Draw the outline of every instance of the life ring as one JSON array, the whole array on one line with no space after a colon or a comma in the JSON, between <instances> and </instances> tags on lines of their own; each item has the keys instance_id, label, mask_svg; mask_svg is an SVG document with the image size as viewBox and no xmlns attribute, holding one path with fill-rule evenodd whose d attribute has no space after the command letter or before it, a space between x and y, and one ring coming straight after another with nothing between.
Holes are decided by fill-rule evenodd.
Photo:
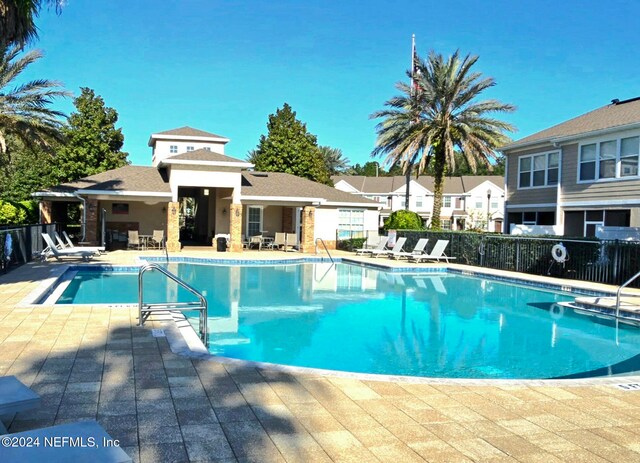
<instances>
[{"instance_id":1,"label":"life ring","mask_svg":"<svg viewBox=\"0 0 640 463\"><path fill-rule=\"evenodd\" d=\"M558 304L554 303L555 304L552 304L549 310L550 315L552 319L557 320L561 319L564 315L564 307Z\"/></svg>"},{"instance_id":2,"label":"life ring","mask_svg":"<svg viewBox=\"0 0 640 463\"><path fill-rule=\"evenodd\" d=\"M553 246L551 252L553 258L556 262L560 263L564 263L567 259L567 250L565 246L561 243L560 243Z\"/></svg>"}]
</instances>

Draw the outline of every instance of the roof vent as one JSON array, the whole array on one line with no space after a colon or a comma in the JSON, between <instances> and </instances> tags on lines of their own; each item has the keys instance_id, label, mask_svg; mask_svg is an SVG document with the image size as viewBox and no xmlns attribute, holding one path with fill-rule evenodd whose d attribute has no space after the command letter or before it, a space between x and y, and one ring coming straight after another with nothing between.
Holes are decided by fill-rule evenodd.
<instances>
[{"instance_id":1,"label":"roof vent","mask_svg":"<svg viewBox=\"0 0 640 463\"><path fill-rule=\"evenodd\" d=\"M256 172L252 172L251 175L255 177L268 177L268 174L266 173Z\"/></svg>"},{"instance_id":2,"label":"roof vent","mask_svg":"<svg viewBox=\"0 0 640 463\"><path fill-rule=\"evenodd\" d=\"M615 105L619 103L620 101L620 100L616 98L617 99L612 99L611 102L611 104Z\"/></svg>"}]
</instances>

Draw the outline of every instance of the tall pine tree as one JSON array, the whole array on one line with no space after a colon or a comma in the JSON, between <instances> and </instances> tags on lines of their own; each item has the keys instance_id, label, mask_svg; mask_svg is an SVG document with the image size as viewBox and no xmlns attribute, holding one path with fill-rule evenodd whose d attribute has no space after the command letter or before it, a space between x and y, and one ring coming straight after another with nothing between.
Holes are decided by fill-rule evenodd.
<instances>
[{"instance_id":1,"label":"tall pine tree","mask_svg":"<svg viewBox=\"0 0 640 463\"><path fill-rule=\"evenodd\" d=\"M296 114L286 102L281 109L277 109L275 114L271 114L267 125L268 131L267 135L262 135L254 155L256 170L268 172L283 172L306 178L320 183L331 184L328 171L317 144L316 136L308 132L305 124L296 119Z\"/></svg>"},{"instance_id":2,"label":"tall pine tree","mask_svg":"<svg viewBox=\"0 0 640 463\"><path fill-rule=\"evenodd\" d=\"M120 151L124 141L124 137L120 128L116 129L115 125L118 119L118 115L115 109L106 106L102 97L96 96L94 91L89 88L81 88L81 95L74 99L74 105L78 111L71 114L68 124L63 130L65 142L57 153L54 159L54 176L58 182L67 182L126 165L128 153Z\"/></svg>"}]
</instances>

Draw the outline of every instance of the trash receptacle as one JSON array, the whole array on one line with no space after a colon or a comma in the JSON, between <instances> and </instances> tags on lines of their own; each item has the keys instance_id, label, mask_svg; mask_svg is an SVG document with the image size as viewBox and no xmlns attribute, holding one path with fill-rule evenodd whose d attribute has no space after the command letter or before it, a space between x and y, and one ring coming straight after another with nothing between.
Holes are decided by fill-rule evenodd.
<instances>
[{"instance_id":1,"label":"trash receptacle","mask_svg":"<svg viewBox=\"0 0 640 463\"><path fill-rule=\"evenodd\" d=\"M217 240L217 251L220 252L226 252L227 244L226 238L222 237L218 237Z\"/></svg>"}]
</instances>

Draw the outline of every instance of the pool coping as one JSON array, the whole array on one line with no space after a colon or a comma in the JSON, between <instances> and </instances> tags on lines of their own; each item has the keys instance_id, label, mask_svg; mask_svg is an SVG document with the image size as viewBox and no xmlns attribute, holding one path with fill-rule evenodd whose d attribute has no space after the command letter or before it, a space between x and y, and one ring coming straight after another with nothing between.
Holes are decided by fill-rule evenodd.
<instances>
[{"instance_id":1,"label":"pool coping","mask_svg":"<svg viewBox=\"0 0 640 463\"><path fill-rule=\"evenodd\" d=\"M210 353L191 324L181 312L167 312L168 317L160 319L172 352L193 359L212 361L226 365L316 376L330 376L358 380L423 384L431 384L503 386L577 386L594 385L613 386L626 382L640 383L640 374L557 379L491 379L420 377L352 372L251 361L219 356ZM383 261L373 263L347 257L332 260L397 273L411 274L448 273L479 277L488 277L493 280L583 295L610 296L615 294L612 286L574 280L561 280L554 278L455 264L437 264L426 267L401 267L385 265ZM18 304L18 306L44 306L39 302L70 269L88 269L136 272L145 262L167 262L163 257L145 257L136 258L137 265L101 264L68 264L57 266L51 269L52 276L48 278ZM331 264L330 258L314 257L299 257L287 259L270 259L258 260L185 257L169 257L169 263L183 263L255 266L280 265L321 262ZM137 308L137 304L125 303L107 304L55 304L56 308L72 307ZM594 285L602 289L593 290Z\"/></svg>"}]
</instances>

